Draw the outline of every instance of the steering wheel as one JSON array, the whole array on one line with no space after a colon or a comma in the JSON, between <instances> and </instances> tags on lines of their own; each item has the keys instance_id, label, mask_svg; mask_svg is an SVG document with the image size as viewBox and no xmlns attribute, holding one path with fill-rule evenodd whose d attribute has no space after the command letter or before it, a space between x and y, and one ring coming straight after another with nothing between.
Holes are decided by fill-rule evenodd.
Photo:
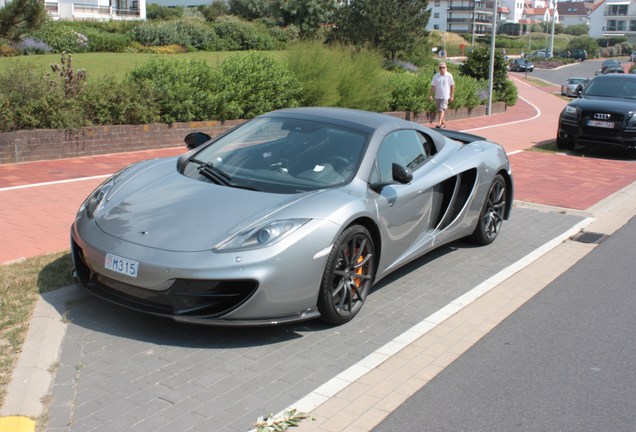
<instances>
[{"instance_id":1,"label":"steering wheel","mask_svg":"<svg viewBox=\"0 0 636 432\"><path fill-rule=\"evenodd\" d=\"M339 172L343 170L349 166L350 164L349 160L346 157L342 156L330 156L325 162L331 164L334 169L335 170Z\"/></svg>"}]
</instances>

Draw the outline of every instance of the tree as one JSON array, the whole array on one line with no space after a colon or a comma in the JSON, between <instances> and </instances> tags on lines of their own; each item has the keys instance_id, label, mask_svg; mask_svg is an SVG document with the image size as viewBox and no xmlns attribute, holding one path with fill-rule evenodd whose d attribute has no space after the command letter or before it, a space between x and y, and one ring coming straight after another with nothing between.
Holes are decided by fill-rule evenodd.
<instances>
[{"instance_id":1,"label":"tree","mask_svg":"<svg viewBox=\"0 0 636 432\"><path fill-rule=\"evenodd\" d=\"M425 29L430 16L430 11L427 11L428 0L352 0L340 8L335 34L337 39L357 45L370 45L385 53L385 57L393 61L399 52L412 50L419 43L423 43L426 33Z\"/></svg>"},{"instance_id":2,"label":"tree","mask_svg":"<svg viewBox=\"0 0 636 432\"><path fill-rule=\"evenodd\" d=\"M0 37L16 40L19 36L32 30L36 29L46 21L47 17L46 9L42 0L14 0L9 2L2 8L0 8Z\"/></svg>"},{"instance_id":3,"label":"tree","mask_svg":"<svg viewBox=\"0 0 636 432\"><path fill-rule=\"evenodd\" d=\"M586 35L582 35L569 41L567 49L573 50L576 49L582 49L586 50L588 54L588 58L593 58L597 57L599 50L599 46L598 41Z\"/></svg>"},{"instance_id":4,"label":"tree","mask_svg":"<svg viewBox=\"0 0 636 432\"><path fill-rule=\"evenodd\" d=\"M271 0L230 0L228 1L230 13L249 20L267 17L271 15Z\"/></svg>"},{"instance_id":5,"label":"tree","mask_svg":"<svg viewBox=\"0 0 636 432\"><path fill-rule=\"evenodd\" d=\"M461 73L479 80L483 80L488 81L490 73L490 48L476 48L473 52L468 54L467 58L460 68ZM506 62L503 55L495 51L493 81L493 88L494 92L503 91L507 81L508 73Z\"/></svg>"},{"instance_id":6,"label":"tree","mask_svg":"<svg viewBox=\"0 0 636 432\"><path fill-rule=\"evenodd\" d=\"M229 7L225 1L226 0L214 0L213 2L207 5L202 5L198 7L199 10L203 15L207 21L215 21L218 17L229 14Z\"/></svg>"},{"instance_id":7,"label":"tree","mask_svg":"<svg viewBox=\"0 0 636 432\"><path fill-rule=\"evenodd\" d=\"M272 5L272 12L275 17L278 18L283 26L295 25L300 31L300 37L316 35L324 25L333 24L333 18L338 6L338 0L273 0Z\"/></svg>"}]
</instances>

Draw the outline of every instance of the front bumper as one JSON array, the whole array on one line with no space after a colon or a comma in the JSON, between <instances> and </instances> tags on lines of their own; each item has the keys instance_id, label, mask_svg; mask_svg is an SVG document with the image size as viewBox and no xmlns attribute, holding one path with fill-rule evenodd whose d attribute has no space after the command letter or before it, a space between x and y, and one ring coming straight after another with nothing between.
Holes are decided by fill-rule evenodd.
<instances>
[{"instance_id":1,"label":"front bumper","mask_svg":"<svg viewBox=\"0 0 636 432\"><path fill-rule=\"evenodd\" d=\"M307 247L307 235L314 240L316 235L324 239L330 238L328 231L338 232L333 223L316 221L303 228L306 232L293 241L270 248L238 253L215 253L211 251L189 252L178 252L152 249L113 238L96 227L92 221L80 218L73 225L71 231L71 248L77 282L96 296L130 309L183 322L227 326L246 326L276 324L305 320L320 317L316 307L319 287L329 250L327 246L316 244L317 248L325 249L326 253L318 254L315 249ZM139 262L139 277L133 278L104 269L105 253L113 253Z\"/></svg>"},{"instance_id":2,"label":"front bumper","mask_svg":"<svg viewBox=\"0 0 636 432\"><path fill-rule=\"evenodd\" d=\"M559 120L558 137L576 144L587 146L591 145L605 147L629 150L636 149L636 129L624 129L623 127L611 129L585 126L584 121L580 122L565 119Z\"/></svg>"}]
</instances>

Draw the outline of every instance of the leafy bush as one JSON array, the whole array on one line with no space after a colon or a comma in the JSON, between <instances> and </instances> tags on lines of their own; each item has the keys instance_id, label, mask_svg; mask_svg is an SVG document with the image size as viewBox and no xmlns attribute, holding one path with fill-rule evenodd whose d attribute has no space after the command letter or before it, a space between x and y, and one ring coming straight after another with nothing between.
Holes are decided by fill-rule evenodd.
<instances>
[{"instance_id":1,"label":"leafy bush","mask_svg":"<svg viewBox=\"0 0 636 432\"><path fill-rule=\"evenodd\" d=\"M425 110L427 97L427 80L416 74L409 72L397 72L392 74L389 80L389 86L391 89L391 99L389 105L389 111L402 111L421 112ZM428 87L430 90L430 82Z\"/></svg>"},{"instance_id":2,"label":"leafy bush","mask_svg":"<svg viewBox=\"0 0 636 432\"><path fill-rule=\"evenodd\" d=\"M473 78L459 74L453 75L455 83L455 92L454 105L457 107L474 108L482 104L487 97L487 83L483 81L479 81Z\"/></svg>"},{"instance_id":3,"label":"leafy bush","mask_svg":"<svg viewBox=\"0 0 636 432\"><path fill-rule=\"evenodd\" d=\"M96 30L98 29L86 29L83 33L88 37L88 50L91 52L113 52L118 53L125 52L130 45L131 41L131 37L125 34L112 33Z\"/></svg>"},{"instance_id":4,"label":"leafy bush","mask_svg":"<svg viewBox=\"0 0 636 432\"><path fill-rule=\"evenodd\" d=\"M518 89L511 80L506 80L502 87L494 91L493 99L496 101L500 101L504 102L508 106L513 106L516 104L518 97Z\"/></svg>"},{"instance_id":5,"label":"leafy bush","mask_svg":"<svg viewBox=\"0 0 636 432\"><path fill-rule=\"evenodd\" d=\"M145 46L155 46L178 45L195 48L201 50L214 50L218 45L217 38L215 32L202 20L192 17L187 17L179 20L167 21L149 21L141 24L132 31L133 39Z\"/></svg>"},{"instance_id":6,"label":"leafy bush","mask_svg":"<svg viewBox=\"0 0 636 432\"><path fill-rule=\"evenodd\" d=\"M382 67L384 60L383 56L376 51L368 49L361 49L354 51L341 47L340 54L339 74L337 85L338 93L340 97L337 106L380 112L387 110L390 98L390 91L387 80L388 77Z\"/></svg>"},{"instance_id":7,"label":"leafy bush","mask_svg":"<svg viewBox=\"0 0 636 432\"><path fill-rule=\"evenodd\" d=\"M58 53L65 52L70 53L85 52L88 47L88 40L85 35L74 30L70 27L58 22L50 21L39 29L29 34L33 39L40 40L44 42L53 49L53 51Z\"/></svg>"},{"instance_id":8,"label":"leafy bush","mask_svg":"<svg viewBox=\"0 0 636 432\"><path fill-rule=\"evenodd\" d=\"M219 49L228 51L249 50L269 50L276 49L278 45L266 29L262 26L244 21L234 16L220 16L213 24L213 28L220 41Z\"/></svg>"},{"instance_id":9,"label":"leafy bush","mask_svg":"<svg viewBox=\"0 0 636 432\"><path fill-rule=\"evenodd\" d=\"M0 130L15 130L41 128L75 128L87 125L80 106L73 98L66 97L62 81L55 77L43 77L35 72L35 68L26 63L20 63L15 65L0 76Z\"/></svg>"},{"instance_id":10,"label":"leafy bush","mask_svg":"<svg viewBox=\"0 0 636 432\"><path fill-rule=\"evenodd\" d=\"M202 60L173 60L165 58L153 58L147 63L131 71L128 77L130 83L145 91L148 99L155 102L159 108L159 117L161 122L168 123L208 119L212 118L214 103L213 91L214 85L213 70Z\"/></svg>"},{"instance_id":11,"label":"leafy bush","mask_svg":"<svg viewBox=\"0 0 636 432\"><path fill-rule=\"evenodd\" d=\"M336 106L340 98L337 87L340 71L340 64L348 59L343 59L338 51L330 49L320 42L301 42L293 45L286 51L288 67L300 82L303 89L299 105L308 106Z\"/></svg>"},{"instance_id":12,"label":"leafy bush","mask_svg":"<svg viewBox=\"0 0 636 432\"><path fill-rule=\"evenodd\" d=\"M145 85L128 81L121 82L112 77L105 77L101 79L89 82L80 96L79 101L83 109L84 116L91 124L100 125L143 124L157 122L160 118L158 104L146 95L151 92Z\"/></svg>"},{"instance_id":13,"label":"leafy bush","mask_svg":"<svg viewBox=\"0 0 636 432\"><path fill-rule=\"evenodd\" d=\"M468 55L466 61L460 66L461 74L480 80L489 80L490 62L490 48L478 48ZM503 55L499 52L495 52L494 59L494 66L493 87L494 91L502 91L507 80L508 73L507 68L507 63L504 59Z\"/></svg>"},{"instance_id":14,"label":"leafy bush","mask_svg":"<svg viewBox=\"0 0 636 432\"><path fill-rule=\"evenodd\" d=\"M238 54L228 58L222 63L216 73L216 117L221 120L235 118L251 118L275 109L298 106L301 90L301 86L295 77L285 65L267 54L256 52L251 52L243 55Z\"/></svg>"},{"instance_id":15,"label":"leafy bush","mask_svg":"<svg viewBox=\"0 0 636 432\"><path fill-rule=\"evenodd\" d=\"M181 18L183 15L184 7L170 7L164 6L154 3L148 3L146 11L146 18L149 20L169 20Z\"/></svg>"},{"instance_id":16,"label":"leafy bush","mask_svg":"<svg viewBox=\"0 0 636 432\"><path fill-rule=\"evenodd\" d=\"M391 97L387 74L382 67L383 57L375 51L362 49L355 50L350 47L342 46L336 46L329 48L318 42L304 42L293 45L288 51L287 60L290 68L301 83L303 88L303 93L300 101L303 106L334 106L364 109L372 111L383 111L388 108Z\"/></svg>"}]
</instances>

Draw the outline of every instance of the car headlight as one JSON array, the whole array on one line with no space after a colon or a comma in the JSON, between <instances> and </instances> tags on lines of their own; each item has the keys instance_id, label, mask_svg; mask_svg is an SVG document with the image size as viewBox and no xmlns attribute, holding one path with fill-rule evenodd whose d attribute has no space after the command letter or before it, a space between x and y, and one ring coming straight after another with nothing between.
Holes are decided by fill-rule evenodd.
<instances>
[{"instance_id":1,"label":"car headlight","mask_svg":"<svg viewBox=\"0 0 636 432\"><path fill-rule=\"evenodd\" d=\"M77 217L81 216L82 214L86 214L87 217L92 218L96 212L100 207L105 198L111 190L114 185L115 180L115 176L111 176L93 191L85 201L83 202L78 211Z\"/></svg>"},{"instance_id":2,"label":"car headlight","mask_svg":"<svg viewBox=\"0 0 636 432\"><path fill-rule=\"evenodd\" d=\"M286 219L284 220L271 221L261 225L244 230L213 247L214 250L221 251L229 251L253 249L270 246L280 241L295 231L311 219Z\"/></svg>"},{"instance_id":3,"label":"car headlight","mask_svg":"<svg viewBox=\"0 0 636 432\"><path fill-rule=\"evenodd\" d=\"M578 108L568 105L564 108L563 113L564 115L568 117L574 118L578 118L579 114L579 112Z\"/></svg>"}]
</instances>

